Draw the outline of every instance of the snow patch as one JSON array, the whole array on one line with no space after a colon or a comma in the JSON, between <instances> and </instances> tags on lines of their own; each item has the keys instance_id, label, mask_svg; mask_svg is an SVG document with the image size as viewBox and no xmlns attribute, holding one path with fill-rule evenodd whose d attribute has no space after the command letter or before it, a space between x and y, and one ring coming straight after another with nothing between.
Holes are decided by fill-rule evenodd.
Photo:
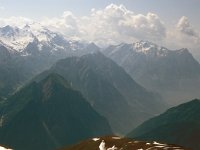
<instances>
[{"instance_id":1,"label":"snow patch","mask_svg":"<svg viewBox=\"0 0 200 150\"><path fill-rule=\"evenodd\" d=\"M99 150L117 150L117 146L116 148L115 145L113 147L107 148L106 149L105 142L103 139L99 146Z\"/></svg>"},{"instance_id":2,"label":"snow patch","mask_svg":"<svg viewBox=\"0 0 200 150\"><path fill-rule=\"evenodd\" d=\"M146 41L139 41L141 42L137 42L133 44L133 49L135 52L142 53L146 55L149 55L163 57L167 56L167 55L169 52L169 50L163 47L161 47L153 43Z\"/></svg>"},{"instance_id":3,"label":"snow patch","mask_svg":"<svg viewBox=\"0 0 200 150\"><path fill-rule=\"evenodd\" d=\"M166 147L163 145L157 145L159 146L155 146L153 147L160 148Z\"/></svg>"},{"instance_id":4,"label":"snow patch","mask_svg":"<svg viewBox=\"0 0 200 150\"><path fill-rule=\"evenodd\" d=\"M38 48L41 52L43 44L44 45L47 45L52 46L49 44L53 43L56 48L56 50L59 49L63 49L65 48L61 45L55 43L57 42L52 42L52 41L57 35L57 33L55 33L47 29L39 24L29 24L22 28L8 26L4 27L0 27L0 40L2 44L6 47L10 48L15 51L19 52L23 52L26 47L27 47L29 43L31 43L35 41L39 42L38 47ZM74 44L73 48L77 45L75 44Z\"/></svg>"},{"instance_id":5,"label":"snow patch","mask_svg":"<svg viewBox=\"0 0 200 150\"><path fill-rule=\"evenodd\" d=\"M106 150L105 143L103 139L99 146L99 150Z\"/></svg>"},{"instance_id":6,"label":"snow patch","mask_svg":"<svg viewBox=\"0 0 200 150\"><path fill-rule=\"evenodd\" d=\"M14 150L12 149L8 149L0 146L0 150Z\"/></svg>"},{"instance_id":7,"label":"snow patch","mask_svg":"<svg viewBox=\"0 0 200 150\"><path fill-rule=\"evenodd\" d=\"M133 45L136 50L136 51L140 52L144 52L145 54L145 52L150 50L153 49L160 49L157 45L147 41L142 41L134 43L134 45Z\"/></svg>"},{"instance_id":8,"label":"snow patch","mask_svg":"<svg viewBox=\"0 0 200 150\"><path fill-rule=\"evenodd\" d=\"M94 138L91 140L96 141L100 140L100 138Z\"/></svg>"},{"instance_id":9,"label":"snow patch","mask_svg":"<svg viewBox=\"0 0 200 150\"><path fill-rule=\"evenodd\" d=\"M117 146L116 148L115 145L113 147L106 149L109 150L117 150Z\"/></svg>"},{"instance_id":10,"label":"snow patch","mask_svg":"<svg viewBox=\"0 0 200 150\"><path fill-rule=\"evenodd\" d=\"M152 143L155 145L166 146L166 144L159 143L155 141Z\"/></svg>"}]
</instances>

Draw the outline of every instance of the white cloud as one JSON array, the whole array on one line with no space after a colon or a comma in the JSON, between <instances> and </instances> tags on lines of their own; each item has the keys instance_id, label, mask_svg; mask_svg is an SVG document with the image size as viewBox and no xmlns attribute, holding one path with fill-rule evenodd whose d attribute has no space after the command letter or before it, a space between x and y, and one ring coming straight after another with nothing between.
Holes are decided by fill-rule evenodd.
<instances>
[{"instance_id":1,"label":"white cloud","mask_svg":"<svg viewBox=\"0 0 200 150\"><path fill-rule=\"evenodd\" d=\"M190 23L187 17L183 16L184 17L181 17L177 25L177 29L182 33L188 35L186 36L198 37L199 36L197 32L192 28Z\"/></svg>"},{"instance_id":2,"label":"white cloud","mask_svg":"<svg viewBox=\"0 0 200 150\"><path fill-rule=\"evenodd\" d=\"M11 17L9 18L0 18L0 26L4 26L8 25L22 27L26 25L26 24L30 24L34 22L34 21L28 18L22 17Z\"/></svg>"},{"instance_id":3,"label":"white cloud","mask_svg":"<svg viewBox=\"0 0 200 150\"><path fill-rule=\"evenodd\" d=\"M175 41L180 45L190 48L200 48L200 34L194 29L189 21L190 20L186 17L185 16L181 17L176 25L175 31L171 30L173 31L170 32L174 31L173 32L172 36L176 39Z\"/></svg>"},{"instance_id":4,"label":"white cloud","mask_svg":"<svg viewBox=\"0 0 200 150\"><path fill-rule=\"evenodd\" d=\"M200 52L196 51L200 48L200 35L192 26L188 18L184 16L179 19L176 25L172 28L167 27L157 14L150 12L146 14L137 14L132 11L128 10L124 5L119 5L111 4L103 9L98 10L94 8L91 11L90 15L81 17L75 16L71 11L65 11L60 17L52 18L44 18L40 20L40 25L46 26L54 31L57 31L63 34L66 38L71 39L75 39L92 42L104 46L110 44L117 44L123 42L131 43L140 40L148 40L167 47L171 48L175 48L179 49L183 47L186 47L190 49L196 54L198 53L200 58ZM11 17L9 18L0 18L0 26L10 25L15 26L22 27L27 24L34 23L34 20L28 18L20 17Z\"/></svg>"},{"instance_id":5,"label":"white cloud","mask_svg":"<svg viewBox=\"0 0 200 150\"><path fill-rule=\"evenodd\" d=\"M165 28L162 22L156 14L150 13L146 15L139 14L135 14L131 11L126 9L123 5L119 5L119 6L112 4L111 4L102 10L97 10L93 9L91 15L86 17L82 17L80 22L81 22L80 30L83 31L80 33L85 33L84 37L89 38L87 39L101 44L106 43L132 42L136 39L140 39L159 40L165 37Z\"/></svg>"},{"instance_id":6,"label":"white cloud","mask_svg":"<svg viewBox=\"0 0 200 150\"><path fill-rule=\"evenodd\" d=\"M178 20L177 24L174 25L174 28L168 28L167 33L166 39L165 39L163 44L167 47L173 49L188 48L193 55L196 59L200 60L200 35L196 29L192 27L192 26L188 18L184 16Z\"/></svg>"},{"instance_id":7,"label":"white cloud","mask_svg":"<svg viewBox=\"0 0 200 150\"><path fill-rule=\"evenodd\" d=\"M79 29L78 24L78 22L79 18L78 18L71 13L73 12L67 11L66 10L60 18L43 18L45 19L41 21L41 24L44 26L46 26L52 30L57 31L63 34L68 38L75 38L80 37Z\"/></svg>"},{"instance_id":8,"label":"white cloud","mask_svg":"<svg viewBox=\"0 0 200 150\"><path fill-rule=\"evenodd\" d=\"M164 25L157 15L152 13L148 13L147 15L137 14L125 8L125 6L121 5L110 4L105 8L101 10L92 9L91 14L87 16L77 17L71 12L68 11L64 12L62 16L58 18L45 18L41 23L42 25L47 26L53 30L58 31L65 35L67 38L78 39L98 43L96 44L103 45L114 44L124 42L132 42L138 40L145 39L153 41L162 40L165 36L165 29Z\"/></svg>"},{"instance_id":9,"label":"white cloud","mask_svg":"<svg viewBox=\"0 0 200 150\"><path fill-rule=\"evenodd\" d=\"M40 23L44 26L46 26L55 31L58 31L65 35L68 38L77 39L94 42L100 45L114 44L122 42L132 42L138 40L144 39L152 41L162 40L165 36L165 27L163 23L157 15L152 13L148 13L147 15L137 14L127 9L125 6L121 5L109 4L106 8L99 10L92 9L91 14L87 16L77 17L71 12L65 11L61 17L53 18L44 18ZM23 26L28 23L35 22L32 20L27 18L21 17L13 17L5 19L0 17L0 25L6 25L6 24L18 26Z\"/></svg>"}]
</instances>

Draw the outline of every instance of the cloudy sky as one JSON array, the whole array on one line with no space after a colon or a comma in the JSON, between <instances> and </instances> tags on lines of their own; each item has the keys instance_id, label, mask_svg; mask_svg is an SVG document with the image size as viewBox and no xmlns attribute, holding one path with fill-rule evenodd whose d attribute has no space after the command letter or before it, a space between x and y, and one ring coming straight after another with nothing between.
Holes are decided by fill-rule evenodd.
<instances>
[{"instance_id":1,"label":"cloudy sky","mask_svg":"<svg viewBox=\"0 0 200 150\"><path fill-rule=\"evenodd\" d=\"M117 44L123 42L131 43L140 40L148 40L167 47L171 49L179 49L185 47L191 50L194 56L200 60L200 8L199 10L200 0L114 0L39 0L0 0L0 26L4 26L8 24L18 26L23 26L28 23L36 22L40 22L41 25L46 26L52 30L60 32L66 36L66 38L94 42L101 46L105 46L109 44Z\"/></svg>"}]
</instances>

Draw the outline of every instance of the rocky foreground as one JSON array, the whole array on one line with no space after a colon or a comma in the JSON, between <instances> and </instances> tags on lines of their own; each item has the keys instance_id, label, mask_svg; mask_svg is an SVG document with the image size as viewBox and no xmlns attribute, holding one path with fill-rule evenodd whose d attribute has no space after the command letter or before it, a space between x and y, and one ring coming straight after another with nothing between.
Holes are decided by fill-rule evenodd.
<instances>
[{"instance_id":1,"label":"rocky foreground","mask_svg":"<svg viewBox=\"0 0 200 150\"><path fill-rule=\"evenodd\" d=\"M162 143L157 142L155 141L149 142L139 141L131 139L124 138L113 136L115 137L106 137L96 138L90 139L73 146L60 149L58 150L190 150L179 146Z\"/></svg>"}]
</instances>

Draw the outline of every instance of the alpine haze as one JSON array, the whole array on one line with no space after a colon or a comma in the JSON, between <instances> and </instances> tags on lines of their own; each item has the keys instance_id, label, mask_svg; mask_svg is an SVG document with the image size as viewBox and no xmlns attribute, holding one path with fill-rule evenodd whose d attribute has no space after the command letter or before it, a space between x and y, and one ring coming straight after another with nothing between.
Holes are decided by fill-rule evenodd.
<instances>
[{"instance_id":1,"label":"alpine haze","mask_svg":"<svg viewBox=\"0 0 200 150\"><path fill-rule=\"evenodd\" d=\"M168 149L187 150L191 149L199 150L200 128L199 118L200 80L200 0L194 0L86 0L37 0L33 1L21 0L0 0L0 149L29 150L115 150L129 149L133 150L156 149L161 150Z\"/></svg>"}]
</instances>

